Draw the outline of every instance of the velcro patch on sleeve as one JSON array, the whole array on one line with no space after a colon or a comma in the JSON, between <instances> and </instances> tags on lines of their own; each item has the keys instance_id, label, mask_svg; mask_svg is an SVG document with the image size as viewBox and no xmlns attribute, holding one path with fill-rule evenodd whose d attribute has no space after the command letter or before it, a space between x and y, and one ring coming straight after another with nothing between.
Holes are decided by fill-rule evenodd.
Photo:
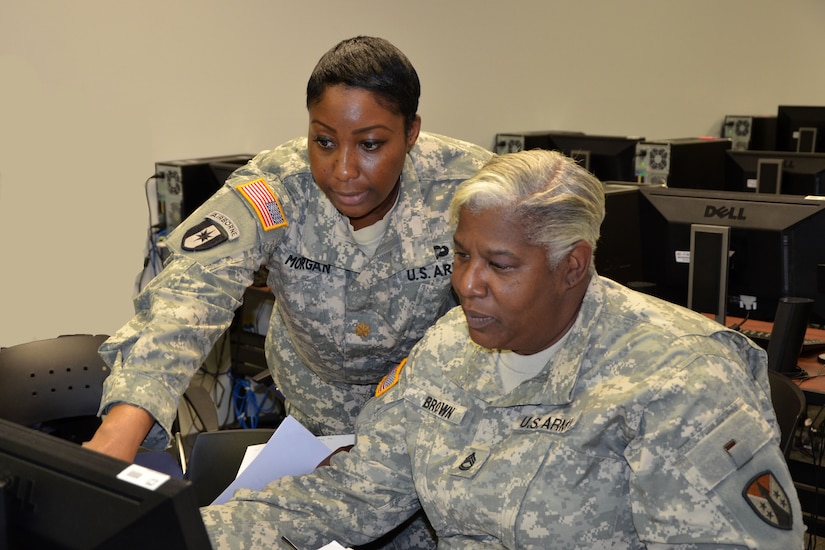
<instances>
[{"instance_id":1,"label":"velcro patch on sleeve","mask_svg":"<svg viewBox=\"0 0 825 550\"><path fill-rule=\"evenodd\" d=\"M265 231L287 226L288 224L281 205L278 199L263 179L259 179L239 186L238 189L252 206L258 217Z\"/></svg>"},{"instance_id":2,"label":"velcro patch on sleeve","mask_svg":"<svg viewBox=\"0 0 825 550\"><path fill-rule=\"evenodd\" d=\"M405 358L391 371L384 377L378 385L375 392L375 396L379 397L385 393L397 383L400 377L401 372L408 358Z\"/></svg>"}]
</instances>

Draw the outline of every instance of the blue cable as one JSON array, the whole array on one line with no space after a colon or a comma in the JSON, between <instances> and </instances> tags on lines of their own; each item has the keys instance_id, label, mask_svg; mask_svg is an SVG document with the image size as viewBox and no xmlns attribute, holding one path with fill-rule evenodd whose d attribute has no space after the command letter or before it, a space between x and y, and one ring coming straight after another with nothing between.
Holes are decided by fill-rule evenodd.
<instances>
[{"instance_id":1,"label":"blue cable","mask_svg":"<svg viewBox=\"0 0 825 550\"><path fill-rule=\"evenodd\" d=\"M260 414L270 412L276 407L277 401L277 395L273 385L268 386L265 393L261 395L259 400L252 382L245 378L238 378L233 382L232 400L233 408L237 420L243 429L255 429L258 425ZM269 406L263 407L269 399L270 395L274 398Z\"/></svg>"}]
</instances>

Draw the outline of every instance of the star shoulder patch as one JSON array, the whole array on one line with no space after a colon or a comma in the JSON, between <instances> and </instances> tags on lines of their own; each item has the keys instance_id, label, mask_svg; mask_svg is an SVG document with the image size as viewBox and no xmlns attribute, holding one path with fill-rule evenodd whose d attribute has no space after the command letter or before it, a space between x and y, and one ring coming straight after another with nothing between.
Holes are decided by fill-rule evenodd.
<instances>
[{"instance_id":1,"label":"star shoulder patch","mask_svg":"<svg viewBox=\"0 0 825 550\"><path fill-rule=\"evenodd\" d=\"M378 385L375 392L375 396L379 397L385 393L397 383L400 377L400 374L408 358L405 358L391 371L384 377Z\"/></svg>"},{"instance_id":2,"label":"star shoulder patch","mask_svg":"<svg viewBox=\"0 0 825 550\"><path fill-rule=\"evenodd\" d=\"M201 251L209 249L229 240L229 236L222 226L212 218L208 218L187 230L182 239L181 246L183 250L192 251Z\"/></svg>"},{"instance_id":3,"label":"star shoulder patch","mask_svg":"<svg viewBox=\"0 0 825 550\"><path fill-rule=\"evenodd\" d=\"M792 528L793 520L791 504L786 492L771 471L764 471L751 479L743 491L743 496L758 517L770 525L780 529L788 530Z\"/></svg>"}]
</instances>

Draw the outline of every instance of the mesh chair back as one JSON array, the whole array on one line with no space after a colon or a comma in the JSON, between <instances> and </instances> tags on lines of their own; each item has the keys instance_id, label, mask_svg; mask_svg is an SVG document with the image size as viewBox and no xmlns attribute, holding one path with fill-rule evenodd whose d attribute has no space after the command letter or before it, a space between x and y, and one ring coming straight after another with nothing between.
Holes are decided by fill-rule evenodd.
<instances>
[{"instance_id":1,"label":"mesh chair back","mask_svg":"<svg viewBox=\"0 0 825 550\"><path fill-rule=\"evenodd\" d=\"M109 369L98 354L98 347L107 339L106 335L67 335L55 338L34 341L0 349L0 417L28 426L59 419L96 415L101 399L103 381L109 373Z\"/></svg>"}]
</instances>

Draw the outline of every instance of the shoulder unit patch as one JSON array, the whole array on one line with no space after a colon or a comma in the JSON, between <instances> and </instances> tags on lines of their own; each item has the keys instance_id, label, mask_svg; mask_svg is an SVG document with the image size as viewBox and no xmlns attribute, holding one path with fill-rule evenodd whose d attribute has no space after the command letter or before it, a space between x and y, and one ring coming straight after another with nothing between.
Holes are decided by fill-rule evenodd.
<instances>
[{"instance_id":1,"label":"shoulder unit patch","mask_svg":"<svg viewBox=\"0 0 825 550\"><path fill-rule=\"evenodd\" d=\"M182 249L189 251L201 251L209 249L229 240L229 238L224 228L215 221L211 219L206 219L190 228L184 235L181 242Z\"/></svg>"},{"instance_id":2,"label":"shoulder unit patch","mask_svg":"<svg viewBox=\"0 0 825 550\"><path fill-rule=\"evenodd\" d=\"M743 496L759 518L776 528L788 530L792 528L793 518L790 502L784 489L771 471L766 471L757 475L751 480L743 491Z\"/></svg>"}]
</instances>

